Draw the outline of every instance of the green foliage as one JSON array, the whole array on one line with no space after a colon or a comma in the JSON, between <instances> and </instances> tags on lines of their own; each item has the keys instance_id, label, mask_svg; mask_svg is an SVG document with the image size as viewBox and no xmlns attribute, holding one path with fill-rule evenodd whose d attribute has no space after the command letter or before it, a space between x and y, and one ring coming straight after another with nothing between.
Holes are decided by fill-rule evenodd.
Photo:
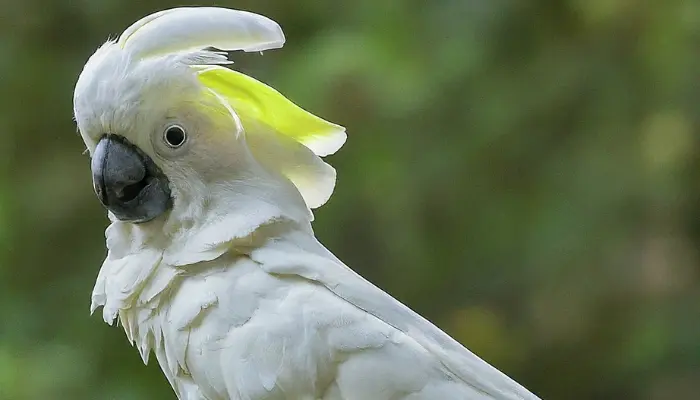
<instances>
[{"instance_id":1,"label":"green foliage","mask_svg":"<svg viewBox=\"0 0 700 400\"><path fill-rule=\"evenodd\" d=\"M286 48L263 54L235 54L236 68L270 84L307 109L348 128L348 144L329 160L338 169L338 188L330 203L316 212L318 238L350 266L449 332L476 352L546 399L624 398L635 399L693 398L700 388L700 307L698 183L700 179L700 80L700 2L677 0L662 2L611 0L520 1L506 0L304 1L220 1L216 4L260 12L280 22L289 38ZM105 214L92 194L88 159L72 120L72 89L85 60L103 41L146 13L179 4L163 0L124 3L116 0L57 2L31 0L1 3L0 48L0 318L0 400L174 398L155 361L145 368L121 331L88 314L90 293L104 253Z\"/></svg>"}]
</instances>

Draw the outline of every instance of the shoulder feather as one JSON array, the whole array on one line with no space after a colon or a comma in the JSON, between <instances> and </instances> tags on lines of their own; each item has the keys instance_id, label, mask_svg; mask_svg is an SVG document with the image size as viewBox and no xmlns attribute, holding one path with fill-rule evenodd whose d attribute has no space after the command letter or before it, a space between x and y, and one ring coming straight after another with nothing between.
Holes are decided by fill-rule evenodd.
<instances>
[{"instance_id":1,"label":"shoulder feather","mask_svg":"<svg viewBox=\"0 0 700 400\"><path fill-rule=\"evenodd\" d=\"M278 238L252 252L250 257L270 273L280 275L294 275L322 284L339 297L409 336L430 353L448 370L457 378L469 386L495 400L538 400L538 397L467 349L434 325L347 267L314 239L310 240L305 234L291 232L282 239Z\"/></svg>"}]
</instances>

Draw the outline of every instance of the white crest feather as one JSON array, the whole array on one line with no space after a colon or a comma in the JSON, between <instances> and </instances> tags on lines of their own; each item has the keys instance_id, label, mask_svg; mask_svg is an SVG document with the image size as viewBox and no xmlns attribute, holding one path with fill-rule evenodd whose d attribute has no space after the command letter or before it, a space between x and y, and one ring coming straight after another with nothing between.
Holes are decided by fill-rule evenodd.
<instances>
[{"instance_id":1,"label":"white crest feather","mask_svg":"<svg viewBox=\"0 0 700 400\"><path fill-rule=\"evenodd\" d=\"M209 47L229 51L240 50L251 52L279 48L284 45L285 39L282 29L276 22L264 16L244 11L212 7L181 7L158 12L145 17L133 24L123 32L118 41L118 45L137 58L147 57L172 53L193 51Z\"/></svg>"}]
</instances>

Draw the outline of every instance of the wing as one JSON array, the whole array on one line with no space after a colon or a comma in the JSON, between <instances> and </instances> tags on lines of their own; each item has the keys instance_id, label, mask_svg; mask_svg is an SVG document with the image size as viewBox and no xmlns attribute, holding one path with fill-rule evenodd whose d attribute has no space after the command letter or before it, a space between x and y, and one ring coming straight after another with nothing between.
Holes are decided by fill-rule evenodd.
<instances>
[{"instance_id":1,"label":"wing","mask_svg":"<svg viewBox=\"0 0 700 400\"><path fill-rule=\"evenodd\" d=\"M504 400L537 400L538 398L516 382L484 361L425 319L363 278L346 266L306 232L289 231L269 240L262 246L251 252L251 259L261 265L268 273L281 276L296 276L323 285L338 297L380 320L406 335L420 347L420 351L426 352L436 359L455 380L461 382L463 388L469 388L468 392L457 389L462 393L472 393L466 398ZM465 398L449 395L451 389L442 387L439 398ZM400 354L385 354L390 358L401 360ZM372 361L376 364L381 358Z\"/></svg>"}]
</instances>

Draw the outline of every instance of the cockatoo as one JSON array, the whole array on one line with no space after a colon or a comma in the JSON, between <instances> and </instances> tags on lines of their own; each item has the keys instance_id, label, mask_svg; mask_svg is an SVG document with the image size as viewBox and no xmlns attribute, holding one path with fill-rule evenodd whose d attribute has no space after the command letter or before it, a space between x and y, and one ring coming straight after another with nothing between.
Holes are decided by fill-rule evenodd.
<instances>
[{"instance_id":1,"label":"cockatoo","mask_svg":"<svg viewBox=\"0 0 700 400\"><path fill-rule=\"evenodd\" d=\"M117 319L146 364L152 351L179 400L270 399L328 400L453 399L538 399L533 394L462 346L444 332L348 268L314 237L311 210L325 204L335 187L336 171L320 158L338 151L347 138L344 128L304 111L271 87L226 67L228 51L258 52L282 47L286 39L278 23L258 14L223 8L190 7L164 10L138 20L114 40L107 41L87 61L74 89L74 113L79 132L90 154L93 189L112 221L106 232L107 255L98 274L92 296L91 312L102 306L104 320L111 325Z\"/></svg>"}]
</instances>

